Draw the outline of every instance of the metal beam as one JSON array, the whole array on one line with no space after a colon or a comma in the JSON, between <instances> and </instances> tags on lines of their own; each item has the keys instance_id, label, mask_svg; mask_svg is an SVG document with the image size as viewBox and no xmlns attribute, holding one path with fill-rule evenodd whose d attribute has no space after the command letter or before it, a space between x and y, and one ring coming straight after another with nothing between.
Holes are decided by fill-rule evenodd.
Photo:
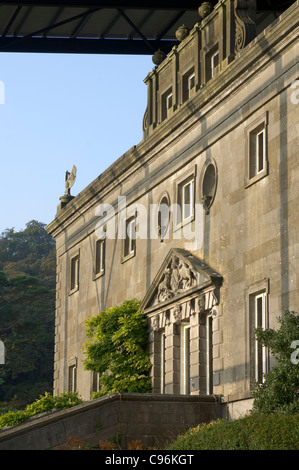
<instances>
[{"instance_id":1,"label":"metal beam","mask_svg":"<svg viewBox=\"0 0 299 470\"><path fill-rule=\"evenodd\" d=\"M172 10L177 10L180 8L191 11L196 11L202 2L199 0L182 0L182 4L178 6L175 2L167 0L143 0L142 2L139 0L86 0L87 1L81 0L21 0L0 1L0 5L40 6L55 7L98 8L113 9L117 8L128 9L137 9ZM257 0L257 10L283 10L292 4L296 0ZM217 5L217 0L210 0L213 5Z\"/></svg>"},{"instance_id":2,"label":"metal beam","mask_svg":"<svg viewBox=\"0 0 299 470\"><path fill-rule=\"evenodd\" d=\"M161 0L145 0L141 2L140 0L87 0L85 3L84 0L64 0L60 1L56 0L40 0L36 1L32 0L15 0L17 1L4 2L0 1L0 5L10 5L33 6L40 6L71 7L94 8L106 8L113 9L117 8L128 9L132 8L136 9L177 10L178 6L173 1ZM197 0L183 0L183 8L187 10L197 10L199 5ZM217 0L212 3L217 3Z\"/></svg>"},{"instance_id":3,"label":"metal beam","mask_svg":"<svg viewBox=\"0 0 299 470\"><path fill-rule=\"evenodd\" d=\"M84 18L100 10L101 9L92 9L79 14L62 21L50 25L46 27L44 27L25 36L19 36L12 38L10 38L8 44L10 43L13 49L15 44L17 44L21 42L26 42L26 40L31 38L31 37L44 35L50 30L61 26L74 21L78 19ZM46 38L47 41L50 38Z\"/></svg>"},{"instance_id":4,"label":"metal beam","mask_svg":"<svg viewBox=\"0 0 299 470\"><path fill-rule=\"evenodd\" d=\"M155 51L155 48L153 51L152 46L150 43L147 39L137 27L130 19L121 9L117 9L117 10L131 27L132 27L139 36L145 43L148 46L152 53L156 52Z\"/></svg>"},{"instance_id":5,"label":"metal beam","mask_svg":"<svg viewBox=\"0 0 299 470\"><path fill-rule=\"evenodd\" d=\"M64 38L44 38L28 37L18 41L14 41L10 38L0 38L0 52L13 52L44 53L63 53L86 54L114 54L148 55L152 55L154 51L161 49L167 54L177 42L168 40L161 41L153 40L148 40L151 46L151 50L143 40L137 39L104 39L100 38L94 39L84 39L76 38L72 39Z\"/></svg>"},{"instance_id":6,"label":"metal beam","mask_svg":"<svg viewBox=\"0 0 299 470\"><path fill-rule=\"evenodd\" d=\"M23 7L19 5L20 6L17 6L15 11L14 12L2 34L2 37L5 37L9 30L13 24L21 9Z\"/></svg>"}]
</instances>

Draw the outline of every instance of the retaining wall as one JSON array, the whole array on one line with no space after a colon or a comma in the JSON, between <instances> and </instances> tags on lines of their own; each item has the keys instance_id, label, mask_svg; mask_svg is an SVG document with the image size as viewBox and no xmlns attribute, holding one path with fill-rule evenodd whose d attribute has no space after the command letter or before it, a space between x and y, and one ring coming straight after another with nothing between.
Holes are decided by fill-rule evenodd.
<instances>
[{"instance_id":1,"label":"retaining wall","mask_svg":"<svg viewBox=\"0 0 299 470\"><path fill-rule=\"evenodd\" d=\"M71 408L67 410L51 412L43 416L37 417L23 424L6 429L0 430L0 450L33 450L54 449L59 446L65 444L69 437L79 437L87 443L96 446L100 441L118 437L122 449L127 449L129 443L133 440L141 440L145 447L159 446L188 429L197 425L202 422L208 422L220 417L221 405L216 398L211 397L163 395L153 394L112 394Z\"/></svg>"}]
</instances>

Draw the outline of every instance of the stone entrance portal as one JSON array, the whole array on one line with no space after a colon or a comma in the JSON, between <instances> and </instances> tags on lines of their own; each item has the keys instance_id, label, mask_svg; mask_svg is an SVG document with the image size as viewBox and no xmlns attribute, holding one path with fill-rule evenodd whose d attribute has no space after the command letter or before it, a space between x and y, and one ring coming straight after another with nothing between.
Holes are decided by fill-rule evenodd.
<instances>
[{"instance_id":1,"label":"stone entrance portal","mask_svg":"<svg viewBox=\"0 0 299 470\"><path fill-rule=\"evenodd\" d=\"M183 249L172 249L167 256L146 295L141 306L148 320L150 331L150 351L152 366L151 376L153 393L178 394L208 395L213 393L213 362L212 358L213 340L213 319L217 314L220 297L220 289L222 282L222 276L192 253Z\"/></svg>"}]
</instances>

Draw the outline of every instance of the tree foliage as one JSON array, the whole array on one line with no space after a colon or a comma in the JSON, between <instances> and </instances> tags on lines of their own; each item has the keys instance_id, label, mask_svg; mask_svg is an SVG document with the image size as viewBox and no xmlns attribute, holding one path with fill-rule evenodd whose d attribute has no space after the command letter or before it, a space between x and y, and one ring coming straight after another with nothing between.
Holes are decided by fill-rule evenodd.
<instances>
[{"instance_id":1,"label":"tree foliage","mask_svg":"<svg viewBox=\"0 0 299 470\"><path fill-rule=\"evenodd\" d=\"M279 330L268 329L264 330L259 327L256 331L256 336L259 342L268 348L278 363L271 368L269 372L265 375L265 380L263 384L257 385L254 394L254 403L253 410L268 413L276 411L299 413L299 355L298 351L299 345L299 317L296 313L285 310L283 316L278 319L280 326Z\"/></svg>"},{"instance_id":2,"label":"tree foliage","mask_svg":"<svg viewBox=\"0 0 299 470\"><path fill-rule=\"evenodd\" d=\"M0 336L5 344L6 352L6 364L0 367L0 401L4 402L13 400L17 407L21 407L31 402L43 392L52 390L53 372L55 297L55 243L45 230L43 224L31 220L24 231L16 232L12 229L5 230L0 238Z\"/></svg>"},{"instance_id":3,"label":"tree foliage","mask_svg":"<svg viewBox=\"0 0 299 470\"><path fill-rule=\"evenodd\" d=\"M45 230L45 224L32 220L26 224L26 229L16 232L13 228L5 230L0 237L0 271L4 271L9 279L19 274L26 274L30 276L37 277L43 285L55 290L55 271L56 267L55 244L54 240Z\"/></svg>"},{"instance_id":4,"label":"tree foliage","mask_svg":"<svg viewBox=\"0 0 299 470\"><path fill-rule=\"evenodd\" d=\"M95 316L87 318L86 323L86 334L89 339L84 347L86 356L84 363L86 369L94 371L100 375L100 391L94 394L94 396L100 396L115 392L136 392L145 393L151 391L150 383L150 379L148 375L151 365L147 348L148 344L148 332L145 318L143 314L139 309L140 304L136 299L124 301L119 307L113 307L101 312Z\"/></svg>"}]
</instances>

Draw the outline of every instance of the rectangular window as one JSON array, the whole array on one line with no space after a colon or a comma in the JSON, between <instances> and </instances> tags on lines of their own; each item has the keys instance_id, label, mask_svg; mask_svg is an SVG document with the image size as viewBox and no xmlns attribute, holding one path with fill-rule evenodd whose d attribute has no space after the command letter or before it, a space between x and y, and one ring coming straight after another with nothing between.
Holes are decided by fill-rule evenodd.
<instances>
[{"instance_id":1,"label":"rectangular window","mask_svg":"<svg viewBox=\"0 0 299 470\"><path fill-rule=\"evenodd\" d=\"M181 394L190 394L190 324L181 324L181 349L180 347L181 356L180 360L181 366L181 380L180 384Z\"/></svg>"},{"instance_id":2,"label":"rectangular window","mask_svg":"<svg viewBox=\"0 0 299 470\"><path fill-rule=\"evenodd\" d=\"M171 87L169 90L162 95L162 110L161 115L162 121L166 119L167 118L169 114L169 110L172 108L173 104L173 97Z\"/></svg>"},{"instance_id":3,"label":"rectangular window","mask_svg":"<svg viewBox=\"0 0 299 470\"><path fill-rule=\"evenodd\" d=\"M95 268L95 272L96 276L104 274L105 270L105 240L98 240L96 243L96 255Z\"/></svg>"},{"instance_id":4,"label":"rectangular window","mask_svg":"<svg viewBox=\"0 0 299 470\"><path fill-rule=\"evenodd\" d=\"M166 107L168 111L172 106L172 93L171 93L167 95L166 100Z\"/></svg>"},{"instance_id":5,"label":"rectangular window","mask_svg":"<svg viewBox=\"0 0 299 470\"><path fill-rule=\"evenodd\" d=\"M211 395L213 392L213 365L212 350L213 352L212 343L212 317L213 316L209 315L206 318L206 391L207 395Z\"/></svg>"},{"instance_id":6,"label":"rectangular window","mask_svg":"<svg viewBox=\"0 0 299 470\"><path fill-rule=\"evenodd\" d=\"M161 394L165 393L165 342L166 338L165 335L165 331L161 332L161 341L160 364L160 378L161 380L160 385L160 392Z\"/></svg>"},{"instance_id":7,"label":"rectangular window","mask_svg":"<svg viewBox=\"0 0 299 470\"><path fill-rule=\"evenodd\" d=\"M75 364L73 364L69 366L69 381L68 390L71 392L76 392L76 388L77 384L76 385L77 379L77 369Z\"/></svg>"},{"instance_id":8,"label":"rectangular window","mask_svg":"<svg viewBox=\"0 0 299 470\"><path fill-rule=\"evenodd\" d=\"M182 90L182 94L183 102L190 98L191 94L191 90L195 87L195 77L194 68L193 68L183 76L182 83L183 88Z\"/></svg>"},{"instance_id":9,"label":"rectangular window","mask_svg":"<svg viewBox=\"0 0 299 470\"><path fill-rule=\"evenodd\" d=\"M268 351L266 347L262 345L255 339L254 356L254 370L255 372L254 376L255 380L259 383L263 383L264 379L264 374L268 372ZM255 329L260 327L266 330L267 326L266 300L266 296L265 292L262 293L258 294L253 297L254 305L254 325Z\"/></svg>"},{"instance_id":10,"label":"rectangular window","mask_svg":"<svg viewBox=\"0 0 299 470\"><path fill-rule=\"evenodd\" d=\"M126 237L124 241L124 257L132 256L135 254L136 246L136 220L135 218L131 218L126 221Z\"/></svg>"},{"instance_id":11,"label":"rectangular window","mask_svg":"<svg viewBox=\"0 0 299 470\"><path fill-rule=\"evenodd\" d=\"M250 178L252 178L264 171L265 167L266 152L265 149L265 129L260 127L250 133Z\"/></svg>"},{"instance_id":12,"label":"rectangular window","mask_svg":"<svg viewBox=\"0 0 299 470\"><path fill-rule=\"evenodd\" d=\"M194 88L195 84L195 75L193 72L188 78L188 94L190 98L190 93L193 88Z\"/></svg>"},{"instance_id":13,"label":"rectangular window","mask_svg":"<svg viewBox=\"0 0 299 470\"><path fill-rule=\"evenodd\" d=\"M260 118L255 119L252 124L251 124L245 128L246 156L246 172L245 187L250 186L269 174L268 173L267 139L268 112L262 114Z\"/></svg>"},{"instance_id":14,"label":"rectangular window","mask_svg":"<svg viewBox=\"0 0 299 470\"><path fill-rule=\"evenodd\" d=\"M181 215L182 221L186 221L188 219L193 215L194 211L194 182L193 178L188 181L181 184L179 188L179 205L181 209Z\"/></svg>"},{"instance_id":15,"label":"rectangular window","mask_svg":"<svg viewBox=\"0 0 299 470\"><path fill-rule=\"evenodd\" d=\"M93 372L92 373L92 392L98 392L100 390L99 377L99 373Z\"/></svg>"},{"instance_id":16,"label":"rectangular window","mask_svg":"<svg viewBox=\"0 0 299 470\"><path fill-rule=\"evenodd\" d=\"M213 78L215 74L215 70L219 63L219 51L217 50L216 52L212 54L211 59L211 78Z\"/></svg>"},{"instance_id":17,"label":"rectangular window","mask_svg":"<svg viewBox=\"0 0 299 470\"><path fill-rule=\"evenodd\" d=\"M77 255L71 259L71 263L70 282L70 289L71 291L79 289L79 255Z\"/></svg>"}]
</instances>

